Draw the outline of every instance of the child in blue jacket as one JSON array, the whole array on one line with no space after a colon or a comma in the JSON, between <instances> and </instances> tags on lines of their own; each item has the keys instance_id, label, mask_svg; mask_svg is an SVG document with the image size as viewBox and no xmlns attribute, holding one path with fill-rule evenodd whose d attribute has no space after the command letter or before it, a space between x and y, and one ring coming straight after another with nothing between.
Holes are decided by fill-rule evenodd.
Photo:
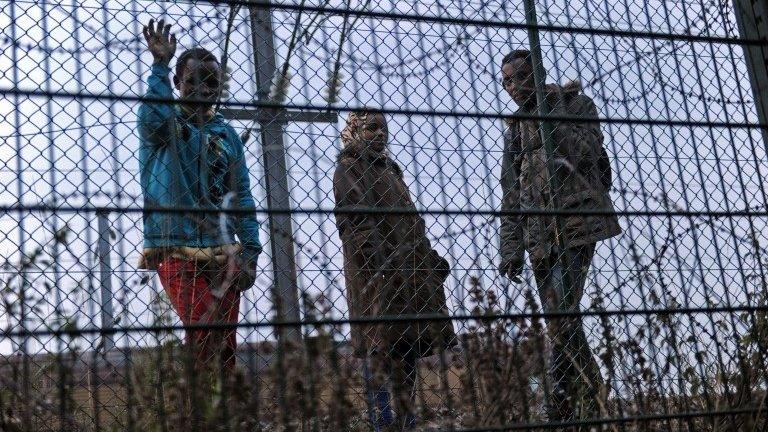
<instances>
[{"instance_id":1,"label":"child in blue jacket","mask_svg":"<svg viewBox=\"0 0 768 432\"><path fill-rule=\"evenodd\" d=\"M259 225L253 214L194 211L188 209L209 208L253 209L255 205L250 189L249 174L245 161L243 144L233 128L213 109L220 95L223 74L219 60L210 52L199 47L184 51L176 61L173 82L181 97L178 104L173 102L170 62L176 52L176 37L169 32L172 25L152 20L142 30L154 60L148 80L148 92L138 111L139 155L142 193L144 198L144 250L138 268L156 270L175 310L185 325L207 323L237 323L240 292L254 285L257 258L262 248L258 237ZM234 329L226 330L196 330L187 332L185 341L193 346L196 367L204 370L217 363L232 370L235 363L236 338Z\"/></svg>"}]
</instances>

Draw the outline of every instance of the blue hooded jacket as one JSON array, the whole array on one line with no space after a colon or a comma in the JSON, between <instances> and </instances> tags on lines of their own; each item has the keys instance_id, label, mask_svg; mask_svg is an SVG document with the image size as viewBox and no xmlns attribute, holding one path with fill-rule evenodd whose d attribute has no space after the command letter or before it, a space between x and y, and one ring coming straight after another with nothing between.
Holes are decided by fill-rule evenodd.
<instances>
[{"instance_id":1,"label":"blue hooded jacket","mask_svg":"<svg viewBox=\"0 0 768 432\"><path fill-rule=\"evenodd\" d=\"M229 208L254 209L255 205L250 189L249 173L245 161L244 146L236 132L218 113L201 128L186 119L181 110L172 103L143 102L138 109L139 155L140 181L146 207L199 207L204 208L221 207L223 198L229 192L231 197ZM144 248L188 246L201 248L235 243L235 233L244 248L244 257L255 262L262 248L259 238L259 224L254 215L228 213L226 217L226 229L222 231L218 213L189 213L144 211ZM147 98L170 99L174 97L169 76L170 68L162 64L153 64L148 81Z\"/></svg>"}]
</instances>

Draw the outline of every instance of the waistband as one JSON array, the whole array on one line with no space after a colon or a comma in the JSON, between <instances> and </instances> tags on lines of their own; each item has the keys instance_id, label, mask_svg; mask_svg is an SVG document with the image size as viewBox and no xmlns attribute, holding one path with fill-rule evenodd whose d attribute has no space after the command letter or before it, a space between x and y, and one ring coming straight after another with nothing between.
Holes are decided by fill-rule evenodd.
<instances>
[{"instance_id":1,"label":"waistband","mask_svg":"<svg viewBox=\"0 0 768 432\"><path fill-rule=\"evenodd\" d=\"M168 257L197 262L203 265L214 262L218 264L224 264L230 256L234 256L242 252L243 248L240 243L233 243L224 245L203 248L182 246L170 247L158 247L144 248L138 260L137 268L144 270L156 270L159 263L164 259Z\"/></svg>"}]
</instances>

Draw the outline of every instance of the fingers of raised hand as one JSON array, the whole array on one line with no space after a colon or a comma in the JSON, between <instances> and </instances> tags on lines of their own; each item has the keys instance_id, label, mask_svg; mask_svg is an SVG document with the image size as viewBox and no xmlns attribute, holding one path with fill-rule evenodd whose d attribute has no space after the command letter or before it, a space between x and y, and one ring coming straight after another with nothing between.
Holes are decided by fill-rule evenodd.
<instances>
[{"instance_id":1,"label":"fingers of raised hand","mask_svg":"<svg viewBox=\"0 0 768 432\"><path fill-rule=\"evenodd\" d=\"M153 45L169 46L174 50L177 42L175 34L170 34L172 24L165 24L164 18L156 22L152 18L147 25L143 26L142 33L148 44Z\"/></svg>"},{"instance_id":2,"label":"fingers of raised hand","mask_svg":"<svg viewBox=\"0 0 768 432\"><path fill-rule=\"evenodd\" d=\"M155 20L151 19L148 24L144 26L142 32L147 42L151 42L155 37L154 21Z\"/></svg>"},{"instance_id":3,"label":"fingers of raised hand","mask_svg":"<svg viewBox=\"0 0 768 432\"><path fill-rule=\"evenodd\" d=\"M162 35L163 29L165 25L165 21L166 20L162 19L160 20L159 20L156 27L155 32L156 37L160 37Z\"/></svg>"}]
</instances>

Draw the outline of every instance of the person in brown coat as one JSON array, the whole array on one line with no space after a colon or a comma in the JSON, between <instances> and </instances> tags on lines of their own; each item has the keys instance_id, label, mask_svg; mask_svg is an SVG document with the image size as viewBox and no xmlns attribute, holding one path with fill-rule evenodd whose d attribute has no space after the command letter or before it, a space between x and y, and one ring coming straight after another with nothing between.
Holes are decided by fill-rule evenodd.
<instances>
[{"instance_id":1,"label":"person in brown coat","mask_svg":"<svg viewBox=\"0 0 768 432\"><path fill-rule=\"evenodd\" d=\"M552 209L556 210L595 211L595 215L504 215L501 219L500 244L500 272L519 283L524 263L524 252L528 251L542 306L546 312L578 311L588 272L597 242L619 235L621 231L609 193L611 182L610 162L603 146L604 138L597 121L552 121L554 150L553 160L549 163L538 120L513 119L508 119L501 177L503 211ZM553 348L550 370L552 389L548 410L551 419L568 420L579 412L588 416L599 415L597 398L602 382L600 371L589 347L580 316L548 320L547 325ZM538 113L531 55L529 51L519 50L506 55L502 61L502 85L519 107L518 113ZM597 110L593 101L581 92L581 85L572 82L564 86L550 84L545 87L547 105L554 115L575 116L597 118ZM550 175L550 166L555 168L554 179Z\"/></svg>"},{"instance_id":2,"label":"person in brown coat","mask_svg":"<svg viewBox=\"0 0 768 432\"><path fill-rule=\"evenodd\" d=\"M342 137L343 148L339 154L333 182L336 205L336 221L343 249L345 279L351 318L395 317L399 315L433 314L448 315L443 285L450 271L448 262L433 249L427 236L424 219L417 214L401 169L387 154L388 130L384 115L362 111L350 113ZM439 352L454 342L455 336L451 322L447 320L409 322L405 321L352 325L352 341L356 354L371 360L373 373L371 384L378 413L373 420L378 427L387 430L400 430L415 427L411 396L414 390L417 358ZM395 410L399 420L395 423L386 389L387 382L391 383L395 399ZM406 214L390 211L393 209L414 212ZM354 213L355 208L370 212ZM376 214L371 209L383 211Z\"/></svg>"}]
</instances>

